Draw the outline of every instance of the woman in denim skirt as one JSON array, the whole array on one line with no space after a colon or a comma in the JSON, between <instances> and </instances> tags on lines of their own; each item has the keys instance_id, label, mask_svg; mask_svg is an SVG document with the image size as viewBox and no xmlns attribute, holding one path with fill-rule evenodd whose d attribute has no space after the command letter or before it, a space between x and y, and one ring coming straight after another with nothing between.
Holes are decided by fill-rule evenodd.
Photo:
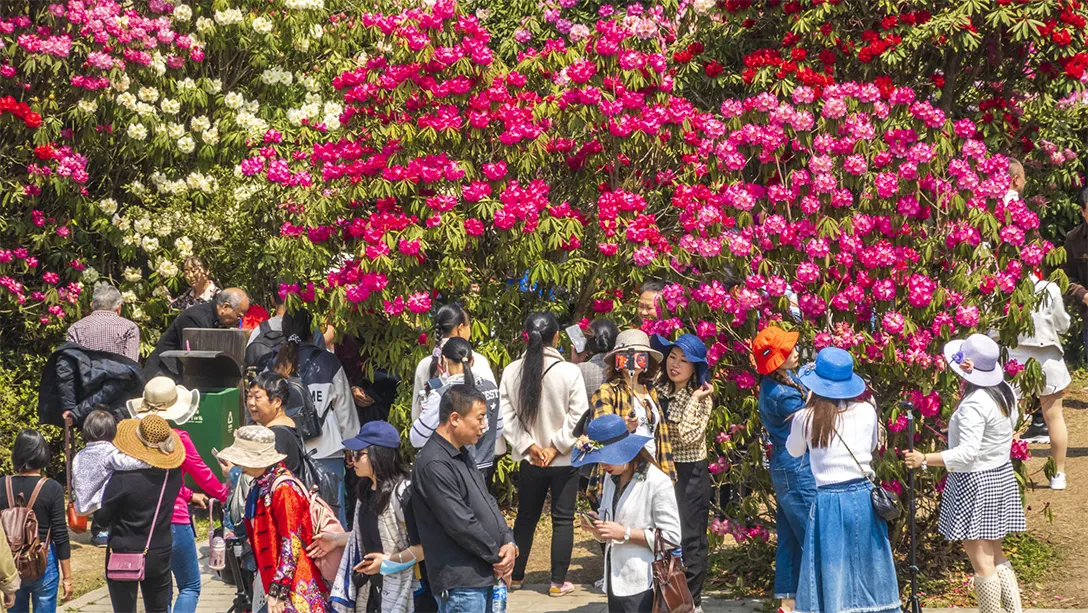
<instances>
[{"instance_id":1,"label":"woman in denim skirt","mask_svg":"<svg viewBox=\"0 0 1088 613\"><path fill-rule=\"evenodd\" d=\"M798 582L801 570L802 550L812 502L816 494L816 485L809 466L808 453L796 458L786 452L786 441L790 431L790 418L805 406L803 388L792 371L798 367L797 332L788 332L778 327L770 326L761 331L752 341L753 355L757 370L763 376L758 404L761 421L768 433L772 444L770 468L777 501L776 521L777 537L774 596L782 601L780 612L789 613L794 609Z\"/></svg>"},{"instance_id":2,"label":"woman in denim skirt","mask_svg":"<svg viewBox=\"0 0 1088 613\"><path fill-rule=\"evenodd\" d=\"M799 374L800 382L811 391L806 408L794 416L786 446L790 454L799 458L808 452L817 492L806 533L797 598L797 611L819 613L893 613L900 610L899 592L886 522L875 514L870 500L872 451L878 447L878 415L872 403L860 399L866 388L864 381L853 372L853 357L838 347L820 350L814 364L806 365Z\"/></svg>"},{"instance_id":3,"label":"woman in denim skirt","mask_svg":"<svg viewBox=\"0 0 1088 613\"><path fill-rule=\"evenodd\" d=\"M1011 442L1018 416L1015 394L1004 379L999 346L987 336L976 333L965 340L950 341L943 351L950 370L963 379L961 400L949 422L949 448L940 452L906 452L903 457L910 468L926 470L930 466L945 466L948 472L946 486L942 494L938 526L940 532L947 540L962 541L975 573L974 582L980 613L1021 613L1022 607L1016 574L1002 549L1003 539L1008 533L1026 531L1026 520L1018 486L1010 459Z\"/></svg>"}]
</instances>

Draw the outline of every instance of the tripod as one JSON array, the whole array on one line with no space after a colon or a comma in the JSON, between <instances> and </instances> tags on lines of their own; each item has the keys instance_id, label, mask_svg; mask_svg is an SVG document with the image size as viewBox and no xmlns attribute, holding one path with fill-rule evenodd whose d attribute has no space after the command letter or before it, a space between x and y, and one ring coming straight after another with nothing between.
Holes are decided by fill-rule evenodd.
<instances>
[{"instance_id":1,"label":"tripod","mask_svg":"<svg viewBox=\"0 0 1088 613\"><path fill-rule=\"evenodd\" d=\"M232 606L226 613L250 613L252 607L250 590L251 582L246 580L246 575L250 574L241 568L241 558L243 551L243 545L241 539L231 538L225 542L231 554L224 557L235 578L236 594Z\"/></svg>"},{"instance_id":2,"label":"tripod","mask_svg":"<svg viewBox=\"0 0 1088 613\"><path fill-rule=\"evenodd\" d=\"M909 554L910 588L911 593L905 610L911 613L921 613L922 609L918 595L917 582L918 569L916 555L916 503L915 470L911 468L908 472L908 487L910 492L909 515L910 548ZM914 451L914 415L913 406L905 401L901 404L907 412L908 428L908 451Z\"/></svg>"}]
</instances>

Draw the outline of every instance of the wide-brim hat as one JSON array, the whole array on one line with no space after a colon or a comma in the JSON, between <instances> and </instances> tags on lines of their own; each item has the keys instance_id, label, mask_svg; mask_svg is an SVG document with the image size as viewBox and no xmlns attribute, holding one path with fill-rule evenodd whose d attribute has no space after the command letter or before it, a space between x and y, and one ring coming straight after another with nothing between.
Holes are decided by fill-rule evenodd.
<instances>
[{"instance_id":1,"label":"wide-brim hat","mask_svg":"<svg viewBox=\"0 0 1088 613\"><path fill-rule=\"evenodd\" d=\"M620 465L632 461L651 439L649 436L637 435L630 432L623 417L613 414L606 414L595 419L586 426L586 436L590 441L583 447L576 447L572 456L571 465L576 468L591 464L601 463L615 465Z\"/></svg>"},{"instance_id":2,"label":"wide-brim hat","mask_svg":"<svg viewBox=\"0 0 1088 613\"><path fill-rule=\"evenodd\" d=\"M709 368L708 362L706 358L707 351L705 343L697 336L689 333L681 336L674 342L669 341L661 335L654 335L651 339L651 345L667 359L673 348L680 348L688 362L692 364L695 370L698 385L701 386L705 383Z\"/></svg>"},{"instance_id":3,"label":"wide-brim hat","mask_svg":"<svg viewBox=\"0 0 1088 613\"><path fill-rule=\"evenodd\" d=\"M1000 348L994 340L985 335L979 334L974 334L963 340L952 340L946 344L943 351L945 359L951 370L968 382L983 387L993 387L1004 381L1004 372L999 362ZM972 363L970 372L964 370L962 364L969 359Z\"/></svg>"},{"instance_id":4,"label":"wide-brim hat","mask_svg":"<svg viewBox=\"0 0 1088 613\"><path fill-rule=\"evenodd\" d=\"M853 371L854 361L850 353L836 347L828 347L818 353L815 362L804 366L797 375L801 383L815 394L828 399L850 399L860 396L866 389L866 382Z\"/></svg>"},{"instance_id":5,"label":"wide-brim hat","mask_svg":"<svg viewBox=\"0 0 1088 613\"><path fill-rule=\"evenodd\" d=\"M775 371L785 363L796 345L799 335L799 331L787 331L777 326L768 326L758 333L751 343L753 357L757 372L762 375L766 375Z\"/></svg>"},{"instance_id":6,"label":"wide-brim hat","mask_svg":"<svg viewBox=\"0 0 1088 613\"><path fill-rule=\"evenodd\" d=\"M663 357L661 352L652 347L648 335L640 329L630 329L624 331L617 335L616 341L614 349L604 356L606 361L610 361L616 354L625 352L629 350L638 352L641 351L647 352L655 362L660 363Z\"/></svg>"},{"instance_id":7,"label":"wide-brim hat","mask_svg":"<svg viewBox=\"0 0 1088 613\"><path fill-rule=\"evenodd\" d=\"M180 438L162 417L152 414L143 419L127 419L119 422L113 443L121 452L140 460L156 468L171 469L180 467L185 459L186 453Z\"/></svg>"},{"instance_id":8,"label":"wide-brim hat","mask_svg":"<svg viewBox=\"0 0 1088 613\"><path fill-rule=\"evenodd\" d=\"M188 422L195 414L199 407L200 396L198 390L189 390L185 386L177 385L171 378L164 376L159 376L151 379L145 385L142 397L126 401L126 407L130 416L136 418L142 418L152 414L156 414L178 425L182 425Z\"/></svg>"},{"instance_id":9,"label":"wide-brim hat","mask_svg":"<svg viewBox=\"0 0 1088 613\"><path fill-rule=\"evenodd\" d=\"M250 425L238 428L234 433L234 444L219 452L218 457L244 468L266 468L282 462L287 456L277 451L274 432L263 426Z\"/></svg>"}]
</instances>

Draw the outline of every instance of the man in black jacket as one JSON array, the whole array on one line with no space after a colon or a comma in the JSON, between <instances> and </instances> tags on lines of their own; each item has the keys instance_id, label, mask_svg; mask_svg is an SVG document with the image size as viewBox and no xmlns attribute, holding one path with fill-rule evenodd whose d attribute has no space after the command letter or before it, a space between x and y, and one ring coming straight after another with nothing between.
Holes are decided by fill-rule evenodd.
<instances>
[{"instance_id":1,"label":"man in black jacket","mask_svg":"<svg viewBox=\"0 0 1088 613\"><path fill-rule=\"evenodd\" d=\"M512 532L487 487L470 449L481 437L487 422L487 406L483 393L464 385L453 385L443 396L439 406L440 425L416 458L412 476L412 506L428 565L428 579L441 613L489 613L492 609L492 593L497 577L508 582L517 553Z\"/></svg>"},{"instance_id":2,"label":"man in black jacket","mask_svg":"<svg viewBox=\"0 0 1088 613\"><path fill-rule=\"evenodd\" d=\"M178 316L163 335L145 364L144 373L148 380L161 373L174 378L180 376L180 366L175 359L163 359L160 354L167 351L184 349L183 342L183 330L193 328L235 328L249 307L249 300L245 292L238 288L228 288L218 293L212 302L198 304L187 309Z\"/></svg>"},{"instance_id":3,"label":"man in black jacket","mask_svg":"<svg viewBox=\"0 0 1088 613\"><path fill-rule=\"evenodd\" d=\"M76 426L80 428L85 417L95 408L103 408L121 419L128 416L123 408L126 400L142 394L144 382L139 364L122 355L106 351L95 351L74 343L67 343L55 349L43 370L39 391L38 406L39 422L43 424L64 426L64 416L69 415Z\"/></svg>"}]
</instances>

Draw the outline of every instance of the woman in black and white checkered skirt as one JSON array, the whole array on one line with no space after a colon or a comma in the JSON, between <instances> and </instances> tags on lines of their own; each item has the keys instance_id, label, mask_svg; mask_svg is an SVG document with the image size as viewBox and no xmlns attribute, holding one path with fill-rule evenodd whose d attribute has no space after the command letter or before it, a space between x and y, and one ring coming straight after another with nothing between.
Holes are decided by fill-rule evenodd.
<instances>
[{"instance_id":1,"label":"woman in black and white checkered skirt","mask_svg":"<svg viewBox=\"0 0 1088 613\"><path fill-rule=\"evenodd\" d=\"M930 465L947 467L948 475L940 506L939 530L947 539L962 541L975 573L974 585L980 613L1021 613L1022 609L1017 578L1002 549L1002 540L1008 533L1026 531L1026 522L1019 490L1010 459L1012 437L1018 417L1015 394L1005 381L997 344L987 336L976 334L963 341L952 341L945 346L944 353L950 369L963 379L961 400L949 422L949 448L941 452L907 452L904 459L909 467L927 469Z\"/></svg>"}]
</instances>

